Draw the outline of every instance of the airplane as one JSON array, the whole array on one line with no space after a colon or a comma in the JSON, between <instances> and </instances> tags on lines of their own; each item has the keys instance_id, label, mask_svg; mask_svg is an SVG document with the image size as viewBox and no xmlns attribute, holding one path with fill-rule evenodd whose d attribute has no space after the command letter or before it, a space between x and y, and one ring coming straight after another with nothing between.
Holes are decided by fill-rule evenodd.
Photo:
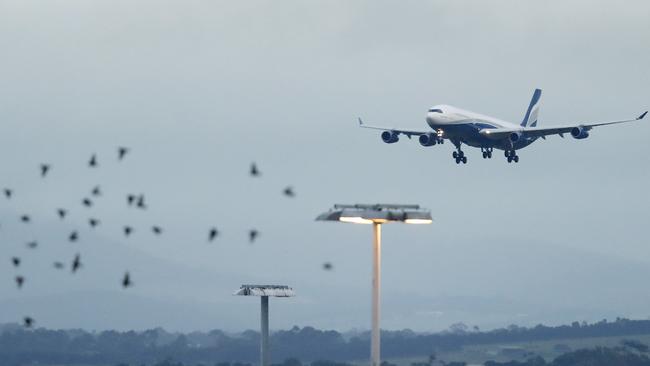
<instances>
[{"instance_id":1,"label":"airplane","mask_svg":"<svg viewBox=\"0 0 650 366\"><path fill-rule=\"evenodd\" d=\"M530 103L521 124L515 124L448 105L437 105L430 108L426 116L426 121L431 130L423 131L405 130L366 125L360 118L358 119L360 127L384 131L380 134L383 142L390 144L399 142L399 135L404 135L408 137L417 136L420 144L426 147L443 144L445 139L450 140L456 149L452 155L457 164L467 164L467 157L461 148L462 144L481 149L483 158L490 159L495 148L503 151L508 163L519 162L517 151L526 147L531 144L539 138L545 139L550 135L558 135L563 138L565 134L569 134L576 139L584 139L589 137L589 131L594 127L624 123L641 120L647 115L647 110L635 119L597 123L580 123L558 126L538 127L538 116L540 107L541 89L535 89Z\"/></svg>"}]
</instances>

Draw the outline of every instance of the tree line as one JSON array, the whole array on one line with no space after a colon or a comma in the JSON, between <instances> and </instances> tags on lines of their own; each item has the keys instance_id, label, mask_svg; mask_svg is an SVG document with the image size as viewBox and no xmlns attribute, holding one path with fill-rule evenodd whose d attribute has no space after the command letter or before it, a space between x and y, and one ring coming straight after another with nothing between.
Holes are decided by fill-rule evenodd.
<instances>
[{"instance_id":1,"label":"tree line","mask_svg":"<svg viewBox=\"0 0 650 366\"><path fill-rule=\"evenodd\" d=\"M15 325L0 326L0 357L4 365L20 365L37 363L45 365L55 364L115 365L121 362L133 365L148 365L170 359L191 364L223 362L238 362L243 366L247 363L258 363L260 333L251 330L238 334L229 334L220 330L207 332L171 333L159 328L139 332L133 331L122 332L114 331L91 332L76 330L25 329ZM433 334L422 334L407 330L382 332L382 354L386 359L426 356L439 351L459 350L468 345L522 342L577 338L623 336L650 334L650 320L632 320L619 318L614 321L602 321L590 324L575 322L569 325L553 326L538 325L530 328L514 326L484 332L458 323L447 331ZM274 332L271 337L273 363L288 359L299 359L309 363L318 360L331 360L335 362L363 359L367 357L370 339L369 332L349 335L330 330L319 330L312 327L295 328Z\"/></svg>"}]
</instances>

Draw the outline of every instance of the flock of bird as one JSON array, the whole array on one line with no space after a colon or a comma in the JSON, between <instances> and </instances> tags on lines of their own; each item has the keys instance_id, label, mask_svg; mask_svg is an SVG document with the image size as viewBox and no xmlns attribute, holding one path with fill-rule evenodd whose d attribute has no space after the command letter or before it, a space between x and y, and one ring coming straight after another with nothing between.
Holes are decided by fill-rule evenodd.
<instances>
[{"instance_id":1,"label":"flock of bird","mask_svg":"<svg viewBox=\"0 0 650 366\"><path fill-rule=\"evenodd\" d=\"M126 205L131 208L146 210L148 205L144 194L126 194ZM90 191L90 196L82 198L81 204L87 208L93 207L95 200L102 196L102 188L97 184ZM77 273L83 266L81 255L77 252L70 262L69 267L72 274ZM134 285L130 274L127 270L123 275L120 283L122 288L126 289ZM207 229L207 241L212 242L218 238L221 232L214 226ZM40 165L40 178L45 179L52 170L52 165L44 163ZM117 147L117 159L120 163L130 152L130 149L126 147ZM261 171L254 161L250 166L249 175L253 178L261 177ZM248 241L253 244L261 234L257 229L251 228L248 232ZM55 210L58 220L65 220L69 212L67 208L60 207ZM19 290L25 286L26 278L22 275L15 275L14 280L16 285ZM97 155L93 153L87 163L89 168L95 168L99 166ZM94 229L101 224L101 220L95 217L89 217L87 221L90 228ZM80 239L78 230L72 230L67 237L68 242L76 242ZM284 196L291 198L295 197L294 187L288 186L282 192ZM32 327L36 321L30 316L24 316L23 325L28 328ZM133 226L125 225L122 229L122 234L128 238L134 231ZM22 259L14 255L11 259L11 264L19 271ZM161 226L153 225L150 229L154 235L162 235L164 231ZM11 188L4 188L3 192L6 199L11 200L15 191ZM19 221L25 224L31 223L31 217L27 213L19 216ZM55 261L52 266L59 271L65 269L66 264L60 261ZM25 245L30 249L35 249L39 246L37 241L30 241ZM325 263L322 268L329 271L333 268L331 263Z\"/></svg>"}]
</instances>

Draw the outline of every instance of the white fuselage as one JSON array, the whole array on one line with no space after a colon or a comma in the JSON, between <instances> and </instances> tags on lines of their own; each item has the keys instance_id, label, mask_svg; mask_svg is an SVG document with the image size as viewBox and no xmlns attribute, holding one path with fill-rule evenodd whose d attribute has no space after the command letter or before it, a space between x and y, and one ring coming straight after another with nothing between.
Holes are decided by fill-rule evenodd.
<instances>
[{"instance_id":1,"label":"white fuselage","mask_svg":"<svg viewBox=\"0 0 650 366\"><path fill-rule=\"evenodd\" d=\"M448 105L438 105L429 109L426 118L427 123L432 129L444 128L445 126L472 123L484 123L499 128L517 128L519 125L508 122L492 117L455 107ZM436 112L439 110L443 112Z\"/></svg>"},{"instance_id":2,"label":"white fuselage","mask_svg":"<svg viewBox=\"0 0 650 366\"><path fill-rule=\"evenodd\" d=\"M492 117L465 110L448 105L437 105L429 109L426 118L428 126L441 135L449 139L455 144L462 143L476 147L505 149L520 148L525 147L531 143L536 139L523 139L514 145L508 141L489 139L485 135L480 133L481 130L490 129L520 129L520 125L515 124Z\"/></svg>"}]
</instances>

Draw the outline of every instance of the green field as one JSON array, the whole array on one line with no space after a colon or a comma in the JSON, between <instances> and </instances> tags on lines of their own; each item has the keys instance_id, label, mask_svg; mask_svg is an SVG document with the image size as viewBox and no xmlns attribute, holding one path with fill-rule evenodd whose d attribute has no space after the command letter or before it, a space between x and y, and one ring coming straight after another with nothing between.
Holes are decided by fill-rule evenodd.
<instances>
[{"instance_id":1,"label":"green field","mask_svg":"<svg viewBox=\"0 0 650 366\"><path fill-rule=\"evenodd\" d=\"M620 346L620 342L625 339L634 339L646 344L650 344L650 334L641 335L614 337L579 338L575 339L562 339L547 341L479 345L464 346L462 350L454 352L437 352L437 359L447 362L454 361L463 361L468 363L468 365L482 365L485 361L492 360L501 362L513 360L524 360L536 356L540 356L549 361L562 354L574 350L599 346L611 347ZM426 362L428 358L425 354L421 357L393 359L387 358L386 361L402 366L409 366L414 362ZM368 361L360 361L359 364L364 364Z\"/></svg>"}]
</instances>

